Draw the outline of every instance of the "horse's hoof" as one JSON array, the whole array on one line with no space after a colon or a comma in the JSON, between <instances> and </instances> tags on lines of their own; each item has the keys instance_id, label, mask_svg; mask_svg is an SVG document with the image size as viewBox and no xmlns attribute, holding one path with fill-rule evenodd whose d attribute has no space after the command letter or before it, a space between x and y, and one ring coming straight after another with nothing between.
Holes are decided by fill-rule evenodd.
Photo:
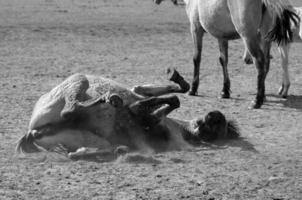
<instances>
[{"instance_id":1,"label":"horse's hoof","mask_svg":"<svg viewBox=\"0 0 302 200\"><path fill-rule=\"evenodd\" d=\"M175 68L168 68L167 71L168 80L172 81L173 82L178 84L181 88L183 93L188 92L190 88L190 84L184 80L184 79Z\"/></svg>"},{"instance_id":2,"label":"horse's hoof","mask_svg":"<svg viewBox=\"0 0 302 200\"><path fill-rule=\"evenodd\" d=\"M228 99L230 98L230 94L228 93L222 92L220 96L221 98Z\"/></svg>"},{"instance_id":3,"label":"horse's hoof","mask_svg":"<svg viewBox=\"0 0 302 200\"><path fill-rule=\"evenodd\" d=\"M287 99L288 95L287 94L284 94L283 96L282 94L282 98Z\"/></svg>"},{"instance_id":4,"label":"horse's hoof","mask_svg":"<svg viewBox=\"0 0 302 200\"><path fill-rule=\"evenodd\" d=\"M191 96L197 96L197 92L193 91L189 91L188 95L189 94Z\"/></svg>"},{"instance_id":5,"label":"horse's hoof","mask_svg":"<svg viewBox=\"0 0 302 200\"><path fill-rule=\"evenodd\" d=\"M290 85L289 83L288 85L282 84L278 91L278 94L283 98L287 98L288 96L288 92Z\"/></svg>"},{"instance_id":6,"label":"horse's hoof","mask_svg":"<svg viewBox=\"0 0 302 200\"><path fill-rule=\"evenodd\" d=\"M188 90L189 92L190 86L191 85L184 80L182 80L182 81L177 84L179 84L181 88L183 93L186 93Z\"/></svg>"},{"instance_id":7,"label":"horse's hoof","mask_svg":"<svg viewBox=\"0 0 302 200\"><path fill-rule=\"evenodd\" d=\"M72 160L77 160L79 159L86 154L88 150L86 149L88 148L83 147L78 149L77 148L76 152L69 152L67 155L68 158Z\"/></svg>"},{"instance_id":8,"label":"horse's hoof","mask_svg":"<svg viewBox=\"0 0 302 200\"><path fill-rule=\"evenodd\" d=\"M250 104L249 109L260 109L263 103L257 102L258 101L253 101L251 105Z\"/></svg>"}]
</instances>

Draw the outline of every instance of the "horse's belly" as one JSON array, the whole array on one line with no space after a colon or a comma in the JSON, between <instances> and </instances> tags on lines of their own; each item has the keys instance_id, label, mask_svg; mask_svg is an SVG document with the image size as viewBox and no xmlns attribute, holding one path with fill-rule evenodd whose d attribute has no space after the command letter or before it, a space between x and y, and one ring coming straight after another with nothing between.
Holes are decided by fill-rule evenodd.
<instances>
[{"instance_id":1,"label":"horse's belly","mask_svg":"<svg viewBox=\"0 0 302 200\"><path fill-rule=\"evenodd\" d=\"M236 30L231 18L230 12L228 8L227 1L228 0L204 0L199 2L199 17L201 24L206 31L212 35L217 38L232 39L236 39L240 37Z\"/></svg>"}]
</instances>

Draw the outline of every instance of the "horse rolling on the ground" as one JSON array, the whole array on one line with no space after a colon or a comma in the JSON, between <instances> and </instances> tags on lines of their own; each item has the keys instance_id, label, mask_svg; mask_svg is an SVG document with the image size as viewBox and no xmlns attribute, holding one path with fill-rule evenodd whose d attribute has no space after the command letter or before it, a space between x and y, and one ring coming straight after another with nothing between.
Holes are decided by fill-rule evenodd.
<instances>
[{"instance_id":1,"label":"horse rolling on the ground","mask_svg":"<svg viewBox=\"0 0 302 200\"><path fill-rule=\"evenodd\" d=\"M194 45L194 54L193 58L194 68L194 73L190 95L196 95L199 84L199 76L202 46L202 39L205 32L207 32L218 39L220 54L219 60L223 70L223 87L221 95L222 98L230 98L230 81L227 68L228 60L228 40L237 39L241 38L252 56L258 72L257 79L257 92L256 97L251 106L253 108L260 108L264 102L265 96L265 79L269 70L271 41L275 40L281 42L288 43L291 39L291 30L289 26L291 20L295 21L299 18L291 9L290 3L286 0L185 0L187 16L189 18ZM154 0L155 3L159 4L164 0ZM265 40L263 36L267 36ZM270 24L272 20L274 23Z\"/></svg>"},{"instance_id":2,"label":"horse rolling on the ground","mask_svg":"<svg viewBox=\"0 0 302 200\"><path fill-rule=\"evenodd\" d=\"M147 85L137 86L130 90L112 80L97 76L77 74L71 76L49 92L40 97L35 106L29 125L29 131L19 140L16 148L18 152L32 153L44 150L58 152L75 159L93 155L115 157L118 152L122 152L135 150L152 152L186 148L193 144L197 144L203 141L210 141L218 139L236 138L240 135L238 129L233 121L226 120L225 116L219 111L209 112L204 119L199 118L188 121L166 117L169 113L181 105L177 96L160 96L172 93L184 93L188 91L190 86L177 71L169 69L168 74L173 84L161 86ZM97 148L95 152L87 152L92 148Z\"/></svg>"},{"instance_id":3,"label":"horse rolling on the ground","mask_svg":"<svg viewBox=\"0 0 302 200\"><path fill-rule=\"evenodd\" d=\"M278 94L285 98L288 96L288 92L290 85L290 80L288 68L288 64L290 43L282 43L278 46L278 50L281 56L281 64L283 72L282 77L282 83L278 91ZM302 14L302 7L293 7L293 8L295 12L300 18L300 23L295 23L291 24L291 28L293 33L293 38L292 42L302 42L302 20L301 22ZM243 57L245 63L249 64L253 63L252 59L246 48Z\"/></svg>"}]
</instances>

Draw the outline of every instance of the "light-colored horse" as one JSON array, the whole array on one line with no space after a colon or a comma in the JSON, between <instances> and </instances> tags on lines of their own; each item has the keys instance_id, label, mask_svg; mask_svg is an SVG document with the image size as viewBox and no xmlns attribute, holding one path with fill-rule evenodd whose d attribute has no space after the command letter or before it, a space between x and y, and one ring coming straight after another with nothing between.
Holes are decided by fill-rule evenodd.
<instances>
[{"instance_id":1,"label":"light-colored horse","mask_svg":"<svg viewBox=\"0 0 302 200\"><path fill-rule=\"evenodd\" d=\"M283 72L282 77L282 83L278 91L278 94L285 98L288 96L288 92L290 85L290 80L288 68L289 58L289 53L290 43L286 44L287 43L282 43L278 46L278 50L280 54L281 58L281 64ZM291 25L293 34L293 41L291 42L302 42L302 22L300 19L300 23ZM245 63L249 64L253 63L251 55L249 54L247 49L246 48L243 57L243 61L244 59ZM295 7L293 8L295 12L300 18L301 20L302 16L302 7Z\"/></svg>"},{"instance_id":2,"label":"light-colored horse","mask_svg":"<svg viewBox=\"0 0 302 200\"><path fill-rule=\"evenodd\" d=\"M177 96L159 96L171 93L183 93L188 91L190 86L176 70L169 70L170 80L178 84L159 86L149 85L137 86L130 90L111 80L96 76L77 74L70 77L52 90L41 97L36 104L29 125L29 131L18 142L17 151L28 153L38 152L42 150L59 152L71 158L93 156L106 156L110 158L115 157L116 153L127 150L152 151L159 151L188 148L190 144L224 138L234 138L239 136L239 132L233 122L227 121L221 112L215 111L208 113L204 119L198 119L187 121L166 117L169 113L181 105ZM85 151L92 148L98 150L90 152Z\"/></svg>"},{"instance_id":3,"label":"light-colored horse","mask_svg":"<svg viewBox=\"0 0 302 200\"><path fill-rule=\"evenodd\" d=\"M257 79L257 91L256 98L251 107L254 108L260 108L264 101L265 97L265 79L269 69L270 60L269 58L270 54L271 40L275 40L278 42L286 42L290 41L291 31L287 24L297 16L291 10L288 1L284 0L184 0L186 7L186 11L190 22L192 35L194 43L194 57L193 55L194 72L190 94L196 96L199 84L199 75L202 47L202 39L205 32L207 32L218 39L220 54L219 60L223 68L224 82L221 96L224 98L230 98L230 81L227 68L228 60L228 40L242 38L243 42L250 53L256 66L258 72ZM159 4L164 0L154 0L155 3ZM264 41L264 36L268 34L268 39ZM275 21L271 27L271 21Z\"/></svg>"}]
</instances>

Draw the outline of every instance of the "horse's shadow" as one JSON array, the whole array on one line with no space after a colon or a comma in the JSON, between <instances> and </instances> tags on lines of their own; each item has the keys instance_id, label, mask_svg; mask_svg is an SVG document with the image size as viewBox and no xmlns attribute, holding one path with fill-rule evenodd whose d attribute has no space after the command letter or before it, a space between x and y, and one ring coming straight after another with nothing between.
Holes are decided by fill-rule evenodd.
<instances>
[{"instance_id":1,"label":"horse's shadow","mask_svg":"<svg viewBox=\"0 0 302 200\"><path fill-rule=\"evenodd\" d=\"M287 108L291 108L296 109L302 111L302 95L290 95L286 98L281 98L280 96L273 94L267 94L267 96L276 98L276 100L268 99L267 101L268 105L272 104L281 104L285 107Z\"/></svg>"},{"instance_id":2,"label":"horse's shadow","mask_svg":"<svg viewBox=\"0 0 302 200\"><path fill-rule=\"evenodd\" d=\"M253 144L248 141L244 138L242 137L238 137L240 138L229 140L219 140L212 142L203 142L197 145L194 145L198 148L196 150L217 150L226 149L229 147L235 147L239 148L243 151L248 151L256 153L259 153L257 149L255 148Z\"/></svg>"}]
</instances>

